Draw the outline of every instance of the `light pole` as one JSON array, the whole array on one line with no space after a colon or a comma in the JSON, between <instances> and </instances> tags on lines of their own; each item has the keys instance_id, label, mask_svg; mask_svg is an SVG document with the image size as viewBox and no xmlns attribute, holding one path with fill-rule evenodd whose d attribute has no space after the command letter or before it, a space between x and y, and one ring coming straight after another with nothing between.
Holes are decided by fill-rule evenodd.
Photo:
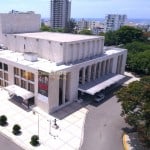
<instances>
[{"instance_id":1,"label":"light pole","mask_svg":"<svg viewBox=\"0 0 150 150\"><path fill-rule=\"evenodd\" d=\"M51 136L51 120L47 120L49 123L49 133Z\"/></svg>"},{"instance_id":2,"label":"light pole","mask_svg":"<svg viewBox=\"0 0 150 150\"><path fill-rule=\"evenodd\" d=\"M38 138L39 136L39 113L37 111L33 110L33 112L34 116L37 112L38 118Z\"/></svg>"}]
</instances>

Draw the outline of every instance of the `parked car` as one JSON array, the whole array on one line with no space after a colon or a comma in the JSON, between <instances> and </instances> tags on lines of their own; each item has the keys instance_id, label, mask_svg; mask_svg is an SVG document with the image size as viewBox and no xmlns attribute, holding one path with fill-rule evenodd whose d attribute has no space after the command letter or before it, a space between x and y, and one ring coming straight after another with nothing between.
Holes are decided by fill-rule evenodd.
<instances>
[{"instance_id":1,"label":"parked car","mask_svg":"<svg viewBox=\"0 0 150 150\"><path fill-rule=\"evenodd\" d=\"M103 100L104 100L105 96L103 93L99 93L95 95L95 97L94 101L99 102Z\"/></svg>"}]
</instances>

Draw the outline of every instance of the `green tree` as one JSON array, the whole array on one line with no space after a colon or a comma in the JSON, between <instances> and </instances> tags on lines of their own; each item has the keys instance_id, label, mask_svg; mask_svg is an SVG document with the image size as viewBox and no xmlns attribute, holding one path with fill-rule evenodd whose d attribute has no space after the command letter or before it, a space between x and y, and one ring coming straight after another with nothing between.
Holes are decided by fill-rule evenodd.
<instances>
[{"instance_id":1,"label":"green tree","mask_svg":"<svg viewBox=\"0 0 150 150\"><path fill-rule=\"evenodd\" d=\"M129 52L127 63L127 69L128 69L135 72L139 74L143 74L150 75L150 50L147 50L143 52L139 52L135 54L131 53L131 55Z\"/></svg>"},{"instance_id":2,"label":"green tree","mask_svg":"<svg viewBox=\"0 0 150 150\"><path fill-rule=\"evenodd\" d=\"M116 32L114 31L108 31L110 32L106 32L105 35L105 45L107 46L116 45L117 43L117 39Z\"/></svg>"},{"instance_id":3,"label":"green tree","mask_svg":"<svg viewBox=\"0 0 150 150\"><path fill-rule=\"evenodd\" d=\"M150 44L149 44L145 42L133 41L135 42L128 43L123 47L127 49L129 53L135 53L142 52L146 50L150 50Z\"/></svg>"},{"instance_id":4,"label":"green tree","mask_svg":"<svg viewBox=\"0 0 150 150\"><path fill-rule=\"evenodd\" d=\"M91 30L83 29L85 30L81 30L79 33L79 34L88 35L92 35L92 34Z\"/></svg>"},{"instance_id":5,"label":"green tree","mask_svg":"<svg viewBox=\"0 0 150 150\"><path fill-rule=\"evenodd\" d=\"M144 39L143 33L142 30L134 28L134 27L127 26L123 26L123 27L116 31L116 36L118 45L119 44L125 44L135 41L143 41Z\"/></svg>"},{"instance_id":6,"label":"green tree","mask_svg":"<svg viewBox=\"0 0 150 150\"><path fill-rule=\"evenodd\" d=\"M41 25L41 29L39 30L44 31L50 31L50 27L46 26L42 21Z\"/></svg>"},{"instance_id":7,"label":"green tree","mask_svg":"<svg viewBox=\"0 0 150 150\"><path fill-rule=\"evenodd\" d=\"M130 84L126 87L124 87L117 92L118 102L121 102L122 109L122 113L121 115L125 117L126 122L137 129L137 131L139 134L139 136L143 138L146 143L150 146L150 76L146 76L148 77L143 77L140 81L136 81Z\"/></svg>"},{"instance_id":8,"label":"green tree","mask_svg":"<svg viewBox=\"0 0 150 150\"><path fill-rule=\"evenodd\" d=\"M74 19L70 19L68 23L67 24L66 28L64 28L64 32L67 33L75 33L75 29L76 23Z\"/></svg>"}]
</instances>

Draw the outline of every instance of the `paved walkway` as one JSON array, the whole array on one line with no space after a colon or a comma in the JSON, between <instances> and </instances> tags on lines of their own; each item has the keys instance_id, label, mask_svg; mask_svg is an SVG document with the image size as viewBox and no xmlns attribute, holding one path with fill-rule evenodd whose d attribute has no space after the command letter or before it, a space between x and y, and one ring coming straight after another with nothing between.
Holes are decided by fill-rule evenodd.
<instances>
[{"instance_id":1,"label":"paved walkway","mask_svg":"<svg viewBox=\"0 0 150 150\"><path fill-rule=\"evenodd\" d=\"M102 103L96 107L91 105L87 106L89 111L86 118L85 122L84 133L84 138L83 143L81 147L81 150L123 150L122 140L123 128L125 128L127 125L124 120L120 115L121 111L121 108L120 103L117 103L117 99L114 95L114 97L112 97L103 103Z\"/></svg>"},{"instance_id":2,"label":"paved walkway","mask_svg":"<svg viewBox=\"0 0 150 150\"><path fill-rule=\"evenodd\" d=\"M19 146L15 144L15 143L11 141L12 140L7 137L7 136L0 134L0 149L3 150L24 150Z\"/></svg>"},{"instance_id":3,"label":"paved walkway","mask_svg":"<svg viewBox=\"0 0 150 150\"><path fill-rule=\"evenodd\" d=\"M0 132L6 135L10 138L16 143L22 147L27 150L37 149L38 150L75 150L79 149L81 140L82 140L82 132L85 118L86 114L88 111L87 109L82 107L83 106L79 103L75 102L69 106L62 109L56 113L52 116L48 115L38 108L34 108L34 110L39 113L35 113L35 116L32 111L28 112L17 106L8 100L9 97L7 91L1 89L0 92L1 97L0 98L0 115L6 115L8 119L8 126L4 127L0 127ZM37 148L32 147L29 143L32 135L36 134L37 136L38 132L38 116L39 118L39 128L40 146L36 147ZM14 136L12 133L12 128L14 124L18 124L21 126L22 134L18 136ZM56 118L58 118L57 124L59 125L59 129L55 129L51 126L55 123L52 121ZM51 125L50 123L49 119L50 121L51 119Z\"/></svg>"}]
</instances>

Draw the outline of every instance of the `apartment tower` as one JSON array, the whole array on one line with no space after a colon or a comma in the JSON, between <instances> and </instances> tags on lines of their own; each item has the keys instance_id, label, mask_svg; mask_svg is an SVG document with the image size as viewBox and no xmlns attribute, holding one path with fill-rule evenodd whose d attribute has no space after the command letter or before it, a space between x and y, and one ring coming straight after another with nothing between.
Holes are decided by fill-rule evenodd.
<instances>
[{"instance_id":1,"label":"apartment tower","mask_svg":"<svg viewBox=\"0 0 150 150\"><path fill-rule=\"evenodd\" d=\"M51 0L51 20L50 18L51 22L51 27L55 29L56 28L65 28L67 26L67 22L70 20L71 8L71 1L69 0Z\"/></svg>"},{"instance_id":2,"label":"apartment tower","mask_svg":"<svg viewBox=\"0 0 150 150\"><path fill-rule=\"evenodd\" d=\"M105 32L111 31L115 31L119 29L120 29L120 27L124 26L126 22L127 16L126 15L112 14L108 14L107 16L106 14L105 21Z\"/></svg>"}]
</instances>

